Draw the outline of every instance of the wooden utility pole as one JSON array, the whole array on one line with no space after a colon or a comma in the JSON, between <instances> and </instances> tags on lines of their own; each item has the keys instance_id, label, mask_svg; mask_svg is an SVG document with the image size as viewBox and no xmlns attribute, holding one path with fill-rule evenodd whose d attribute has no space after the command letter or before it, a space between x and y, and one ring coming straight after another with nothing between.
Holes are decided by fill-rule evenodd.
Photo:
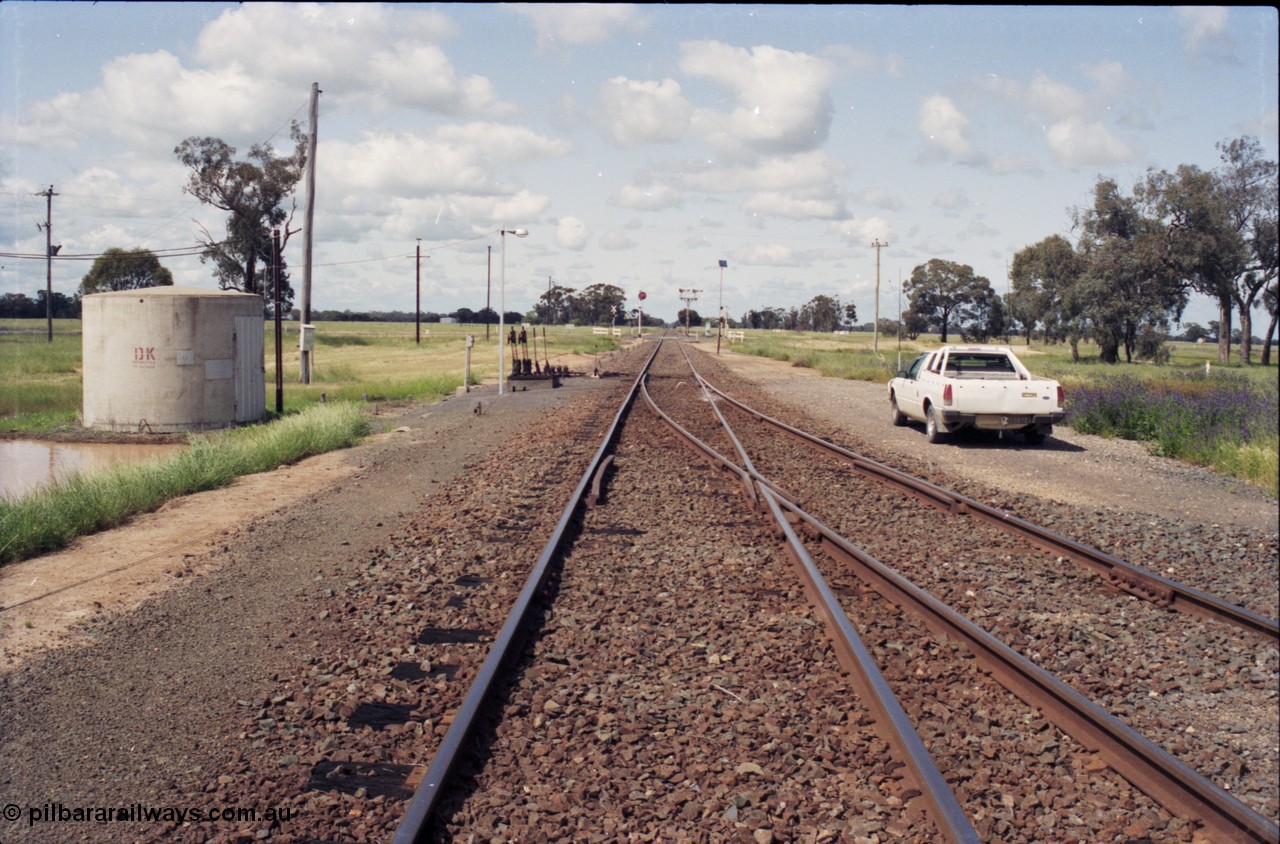
<instances>
[{"instance_id":1,"label":"wooden utility pole","mask_svg":"<svg viewBox=\"0 0 1280 844\"><path fill-rule=\"evenodd\" d=\"M421 338L421 238L417 239L416 256L416 278L415 331L416 343L420 346Z\"/></svg>"},{"instance_id":2,"label":"wooden utility pole","mask_svg":"<svg viewBox=\"0 0 1280 844\"><path fill-rule=\"evenodd\" d=\"M51 344L53 338L52 323L52 257L57 253L51 241L51 212L52 198L57 195L51 185L47 191L35 194L37 196L44 196L47 200L47 212L45 224L37 224L37 228L43 228L46 233L46 262L47 266L46 295L47 339Z\"/></svg>"},{"instance_id":3,"label":"wooden utility pole","mask_svg":"<svg viewBox=\"0 0 1280 844\"><path fill-rule=\"evenodd\" d=\"M309 108L309 129L306 168L306 188L307 196L305 210L303 250L303 275L300 302L300 326L310 326L311 320L312 254L315 195L315 176L318 123L318 97L321 92L317 83L312 83ZM301 382L305 384L311 383L311 350L304 345L300 346ZM302 344L305 333L300 327L299 336Z\"/></svg>"},{"instance_id":4,"label":"wooden utility pole","mask_svg":"<svg viewBox=\"0 0 1280 844\"><path fill-rule=\"evenodd\" d=\"M491 254L492 248L491 245L487 247L487 275L486 298L486 343L490 338L490 320L489 313L491 313Z\"/></svg>"},{"instance_id":5,"label":"wooden utility pole","mask_svg":"<svg viewBox=\"0 0 1280 844\"><path fill-rule=\"evenodd\" d=\"M283 391L282 350L282 331L280 262L281 258L280 233L278 229L272 231L272 279L274 298L275 369L275 397L276 413L281 416L284 410Z\"/></svg>"},{"instance_id":6,"label":"wooden utility pole","mask_svg":"<svg viewBox=\"0 0 1280 844\"><path fill-rule=\"evenodd\" d=\"M880 250L890 245L887 243L880 243L877 238L871 245L876 251L876 279L875 290L874 319L873 352L878 353L879 313L880 269Z\"/></svg>"}]
</instances>

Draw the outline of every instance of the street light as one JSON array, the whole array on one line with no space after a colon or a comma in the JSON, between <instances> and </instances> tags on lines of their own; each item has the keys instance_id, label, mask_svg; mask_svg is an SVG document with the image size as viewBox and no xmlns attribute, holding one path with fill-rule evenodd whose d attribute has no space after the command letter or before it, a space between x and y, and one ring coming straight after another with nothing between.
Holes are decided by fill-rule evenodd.
<instances>
[{"instance_id":1,"label":"street light","mask_svg":"<svg viewBox=\"0 0 1280 844\"><path fill-rule=\"evenodd\" d=\"M505 307L505 235L509 233L521 238L527 237L527 230L521 229L500 229L501 239L500 280L499 337L499 395L504 394L505 384L505 348L506 340L504 327Z\"/></svg>"},{"instance_id":2,"label":"street light","mask_svg":"<svg viewBox=\"0 0 1280 844\"><path fill-rule=\"evenodd\" d=\"M717 330L717 341L716 352L719 356L721 347L721 335L725 320L724 318L723 295L723 271L727 266L727 261L722 259L719 262L720 273L719 274L719 308Z\"/></svg>"}]
</instances>

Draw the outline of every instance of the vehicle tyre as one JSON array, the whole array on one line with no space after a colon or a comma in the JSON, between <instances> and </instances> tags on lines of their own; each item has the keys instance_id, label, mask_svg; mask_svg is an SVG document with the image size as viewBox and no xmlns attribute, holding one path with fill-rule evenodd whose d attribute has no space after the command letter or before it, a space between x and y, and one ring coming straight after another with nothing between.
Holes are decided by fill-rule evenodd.
<instances>
[{"instance_id":1,"label":"vehicle tyre","mask_svg":"<svg viewBox=\"0 0 1280 844\"><path fill-rule=\"evenodd\" d=\"M938 420L936 409L931 405L926 412L926 434L928 441L933 444L941 443L946 440L946 434Z\"/></svg>"},{"instance_id":2,"label":"vehicle tyre","mask_svg":"<svg viewBox=\"0 0 1280 844\"><path fill-rule=\"evenodd\" d=\"M891 412L891 418L893 426L901 427L907 425L907 418L898 408L895 398L890 398Z\"/></svg>"}]
</instances>

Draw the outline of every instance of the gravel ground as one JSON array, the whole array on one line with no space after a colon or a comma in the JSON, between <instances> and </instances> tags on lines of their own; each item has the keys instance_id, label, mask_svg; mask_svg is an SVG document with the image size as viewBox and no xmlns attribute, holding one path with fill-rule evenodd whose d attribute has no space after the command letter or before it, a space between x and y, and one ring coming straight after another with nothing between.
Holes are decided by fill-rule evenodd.
<instances>
[{"instance_id":1,"label":"gravel ground","mask_svg":"<svg viewBox=\"0 0 1280 844\"><path fill-rule=\"evenodd\" d=\"M394 820L384 801L359 800L339 794L298 798L313 763L334 756L355 741L344 728L353 696L395 702L409 685L391 675L402 660L437 669L428 645L387 653L374 630L424 599L389 592L388 577L406 566L428 594L464 598L447 623L460 626L472 612L499 613L518 582L525 537L543 529L542 503L563 498L547 467L584 458L593 401L624 379L568 379L560 390L532 390L498 398L488 391L408 411L400 422L409 430L349 453L360 469L302 503L252 519L189 567L195 574L136 610L91 624L88 644L54 650L0 675L1 798L23 809L47 805L179 805L201 794L214 806L254 798L253 805L301 805L340 840L372 840ZM832 381L771 362L725 355L723 362L830 427L816 430L885 462L931 471L931 479L1049 525L1084 526L1126 548L1129 559L1274 607L1276 503L1213 475L1147 456L1141 447L1063 433L1045 448L976 441L941 447L927 445L921 431L890 427L882 387ZM0 826L2 841L207 840L208 828L175 835L154 824L111 828L53 823L27 827L25 820ZM376 733L390 761L445 723L431 719ZM292 831L285 825L225 824L214 840L245 841ZM437 563L453 557L452 566L492 583L482 604L465 600L472 587L445 578ZM465 556L475 540L512 551L490 561ZM443 672L433 681L440 692L466 686L465 668L452 680ZM1188 690L1168 689L1171 699L1192 708L1206 702ZM427 555L407 540L425 534L436 537ZM513 456L523 451L540 459L525 464ZM1274 673L1274 654L1256 668ZM421 617L403 622L420 632Z\"/></svg>"},{"instance_id":2,"label":"gravel ground","mask_svg":"<svg viewBox=\"0 0 1280 844\"><path fill-rule=\"evenodd\" d=\"M1079 434L1061 425L1043 446L1026 446L1016 436L1004 442L989 433L964 434L949 444L929 445L919 424L900 429L891 425L885 385L823 377L811 370L757 357L726 353L718 361L781 402L799 408L828 427L814 431L840 442L859 444L861 453L894 466L907 462L942 472L955 480L954 489L977 481L985 487L1096 510L1101 514L1143 514L1195 523L1243 526L1274 536L1280 519L1278 503L1256 488L1177 461L1152 456L1142 443Z\"/></svg>"}]
</instances>

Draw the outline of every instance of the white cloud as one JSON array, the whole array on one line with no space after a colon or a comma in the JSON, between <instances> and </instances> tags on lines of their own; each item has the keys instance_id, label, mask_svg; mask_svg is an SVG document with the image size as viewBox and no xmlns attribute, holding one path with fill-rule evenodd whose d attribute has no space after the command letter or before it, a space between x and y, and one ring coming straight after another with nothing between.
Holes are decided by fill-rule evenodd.
<instances>
[{"instance_id":1,"label":"white cloud","mask_svg":"<svg viewBox=\"0 0 1280 844\"><path fill-rule=\"evenodd\" d=\"M1042 72L1036 72L1027 83L995 76L983 78L977 87L994 94L1011 108L1013 119L1041 135L1057 161L1070 169L1126 163L1134 158L1130 146L1116 134L1114 127L1134 130L1151 124L1149 109L1159 92L1140 90L1125 67L1117 61L1105 60L1081 66L1083 73L1096 84L1086 90L1062 82ZM939 132L939 149L950 152L961 163L977 163L989 172L1002 175L1018 174L1039 175L1042 168L1025 153L975 154L968 140L968 120L949 103L935 102L931 117Z\"/></svg>"},{"instance_id":2,"label":"white cloud","mask_svg":"<svg viewBox=\"0 0 1280 844\"><path fill-rule=\"evenodd\" d=\"M585 223L576 217L567 216L560 218L557 222L555 241L556 245L560 248L572 251L582 251L590 240L591 234Z\"/></svg>"},{"instance_id":3,"label":"white cloud","mask_svg":"<svg viewBox=\"0 0 1280 844\"><path fill-rule=\"evenodd\" d=\"M958 213L973 206L973 200L962 190L947 190L935 196L932 203L936 207L942 210L946 216L954 216Z\"/></svg>"},{"instance_id":4,"label":"white cloud","mask_svg":"<svg viewBox=\"0 0 1280 844\"><path fill-rule=\"evenodd\" d=\"M1175 19L1183 30L1183 44L1187 51L1194 55L1226 59L1233 58L1236 47L1228 32L1228 9L1224 7L1195 7L1187 6L1174 9Z\"/></svg>"},{"instance_id":5,"label":"white cloud","mask_svg":"<svg viewBox=\"0 0 1280 844\"><path fill-rule=\"evenodd\" d=\"M919 130L928 140L930 147L936 152L963 162L972 161L975 157L974 149L968 137L969 121L950 98L939 94L935 94L926 98L920 105L917 125Z\"/></svg>"},{"instance_id":6,"label":"white cloud","mask_svg":"<svg viewBox=\"0 0 1280 844\"><path fill-rule=\"evenodd\" d=\"M845 209L840 201L830 198L810 198L774 192L766 192L752 195L743 204L743 209L753 215L780 217L794 219L837 219L845 215Z\"/></svg>"},{"instance_id":7,"label":"white cloud","mask_svg":"<svg viewBox=\"0 0 1280 844\"><path fill-rule=\"evenodd\" d=\"M213 69L237 68L255 78L272 80L297 92L306 92L317 80L330 100L377 110L389 104L417 108L452 116L497 116L513 112L513 106L499 102L490 83L484 76L460 76L437 43L453 34L454 26L446 16L434 10L414 6L392 15L386 6L376 4L332 5L274 3L252 3L227 11L202 31L196 50L197 61ZM280 49L280 33L289 33L289 49ZM343 67L343 76L333 79L333 68Z\"/></svg>"},{"instance_id":8,"label":"white cloud","mask_svg":"<svg viewBox=\"0 0 1280 844\"><path fill-rule=\"evenodd\" d=\"M668 78L659 82L630 80L624 77L614 77L601 86L601 117L611 137L622 146L633 146L648 143L672 143L682 139L689 125L692 107L682 95L680 86L675 80Z\"/></svg>"},{"instance_id":9,"label":"white cloud","mask_svg":"<svg viewBox=\"0 0 1280 844\"><path fill-rule=\"evenodd\" d=\"M282 118L305 104L312 81L322 81L324 101L374 111L406 107L454 117L498 117L514 113L515 107L499 100L488 78L458 74L440 47L430 41L448 34L452 25L438 11L399 11L393 19L384 5L248 4L225 12L201 31L190 67L167 50L121 55L103 65L99 86L82 92L64 92L44 101L27 104L21 116L5 115L0 137L15 144L72 148L82 139L106 135L139 147L171 148L174 139L192 135L214 135L236 145L252 143L279 129ZM281 33L289 33L290 48L281 49ZM333 80L333 68L342 67L342 77Z\"/></svg>"},{"instance_id":10,"label":"white cloud","mask_svg":"<svg viewBox=\"0 0 1280 844\"><path fill-rule=\"evenodd\" d=\"M757 46L749 50L714 41L692 41L681 44L680 69L689 75L709 78L731 92L737 101L737 107L728 113L705 108L695 111L694 125L701 137L716 146L728 149L742 148L759 153L789 153L815 149L827 140L833 114L829 90L837 67L827 60L804 53L788 51L770 46Z\"/></svg>"},{"instance_id":11,"label":"white cloud","mask_svg":"<svg viewBox=\"0 0 1280 844\"><path fill-rule=\"evenodd\" d=\"M47 101L30 104L22 119L7 126L12 143L69 147L82 138L104 134L138 146L171 146L173 137L216 134L220 136L259 135L278 124L279 114L287 108L283 92L268 81L253 78L237 67L218 71L186 69L173 54L162 51L128 55L109 61L103 68L100 86L84 93L62 93Z\"/></svg>"},{"instance_id":12,"label":"white cloud","mask_svg":"<svg viewBox=\"0 0 1280 844\"><path fill-rule=\"evenodd\" d=\"M782 243L753 243L746 246L735 248L731 254L731 264L774 266L795 266L799 261L794 250L790 245Z\"/></svg>"},{"instance_id":13,"label":"white cloud","mask_svg":"<svg viewBox=\"0 0 1280 844\"><path fill-rule=\"evenodd\" d=\"M901 211L904 205L899 198L891 193L887 188L875 187L866 189L855 195L855 200L861 204L889 211Z\"/></svg>"},{"instance_id":14,"label":"white cloud","mask_svg":"<svg viewBox=\"0 0 1280 844\"><path fill-rule=\"evenodd\" d=\"M646 26L634 4L559 3L555 4L518 4L507 7L512 11L526 18L534 26L540 46L560 45L567 46L604 43L620 31L642 31Z\"/></svg>"},{"instance_id":15,"label":"white cloud","mask_svg":"<svg viewBox=\"0 0 1280 844\"><path fill-rule=\"evenodd\" d=\"M843 161L824 151L819 150L789 155L781 155L764 158L745 166L709 168L702 170L690 170L682 173L682 184L688 189L712 193L758 192L802 193L809 198L835 198L837 180L842 177L847 167Z\"/></svg>"},{"instance_id":16,"label":"white cloud","mask_svg":"<svg viewBox=\"0 0 1280 844\"><path fill-rule=\"evenodd\" d=\"M633 249L637 247L638 243L625 233L616 231L610 231L601 236L599 242L601 247L608 251L623 251Z\"/></svg>"},{"instance_id":17,"label":"white cloud","mask_svg":"<svg viewBox=\"0 0 1280 844\"><path fill-rule=\"evenodd\" d=\"M897 238L891 226L885 219L877 216L868 218L843 220L829 224L828 231L840 236L854 245L868 245L875 240L892 243Z\"/></svg>"},{"instance_id":18,"label":"white cloud","mask_svg":"<svg viewBox=\"0 0 1280 844\"><path fill-rule=\"evenodd\" d=\"M1109 166L1130 161L1134 158L1133 151L1100 123L1075 120L1064 120L1049 127L1045 134L1046 139L1055 158L1062 166L1075 170Z\"/></svg>"},{"instance_id":19,"label":"white cloud","mask_svg":"<svg viewBox=\"0 0 1280 844\"><path fill-rule=\"evenodd\" d=\"M391 104L420 109L449 116L496 116L515 112L514 107L500 102L489 80L480 76L459 77L442 49L433 44L398 44L387 50L379 50L369 56L362 69L367 75L372 89L381 93Z\"/></svg>"},{"instance_id":20,"label":"white cloud","mask_svg":"<svg viewBox=\"0 0 1280 844\"><path fill-rule=\"evenodd\" d=\"M637 184L624 185L614 199L615 204L628 209L648 211L662 210L679 206L682 201L680 192L672 186L658 183Z\"/></svg>"},{"instance_id":21,"label":"white cloud","mask_svg":"<svg viewBox=\"0 0 1280 844\"><path fill-rule=\"evenodd\" d=\"M480 194L513 194L519 187L501 180L497 168L515 161L561 157L571 150L567 142L541 136L527 129L497 124L447 125L429 133L366 134L356 142L334 141L323 144L317 152L317 161L324 161L327 188L337 192L376 192L393 195L419 195L424 192L466 192Z\"/></svg>"}]
</instances>

